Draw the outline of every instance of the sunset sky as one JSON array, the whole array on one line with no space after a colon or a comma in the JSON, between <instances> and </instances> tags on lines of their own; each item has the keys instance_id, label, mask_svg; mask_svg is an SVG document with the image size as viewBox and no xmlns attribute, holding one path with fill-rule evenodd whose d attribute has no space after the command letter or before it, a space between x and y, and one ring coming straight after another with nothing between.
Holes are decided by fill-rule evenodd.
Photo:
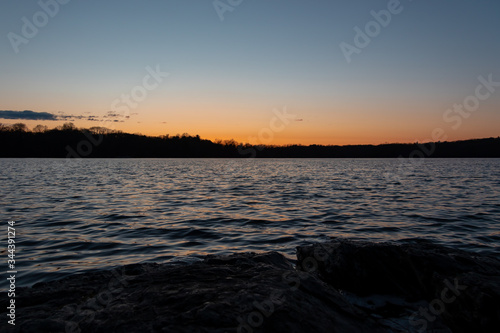
<instances>
[{"instance_id":1,"label":"sunset sky","mask_svg":"<svg viewBox=\"0 0 500 333\"><path fill-rule=\"evenodd\" d=\"M0 3L0 107L1 123L23 122L31 128L38 124L55 127L69 121L80 127L104 126L132 133L155 135L187 133L210 139L234 139L240 142L282 144L347 144L430 141L436 128L441 128L447 140L500 136L500 3L496 0L412 0L390 1L274 0L213 1L209 0L115 0L111 1L79 0L21 0ZM465 102L472 111L452 109ZM282 120L276 114L291 114ZM32 111L21 116L15 111Z\"/></svg>"}]
</instances>

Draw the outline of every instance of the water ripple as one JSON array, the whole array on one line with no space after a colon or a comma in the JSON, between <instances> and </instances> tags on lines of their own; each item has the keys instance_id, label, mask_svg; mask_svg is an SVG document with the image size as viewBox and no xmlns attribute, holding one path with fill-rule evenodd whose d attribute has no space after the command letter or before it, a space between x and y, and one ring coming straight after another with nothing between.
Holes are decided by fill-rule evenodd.
<instances>
[{"instance_id":1,"label":"water ripple","mask_svg":"<svg viewBox=\"0 0 500 333\"><path fill-rule=\"evenodd\" d=\"M74 273L145 261L193 261L207 254L277 250L293 258L295 246L326 240L330 237L348 237L378 241L386 240L423 239L468 250L500 254L500 159L443 159L425 160L421 166L397 182L385 180L384 174L398 172L400 165L398 159L292 159L270 160L194 159L103 159L72 161L53 159L1 159L0 164L2 186L0 210L4 218L16 221L17 250L16 261L20 266L19 285L28 285Z\"/></svg>"}]
</instances>

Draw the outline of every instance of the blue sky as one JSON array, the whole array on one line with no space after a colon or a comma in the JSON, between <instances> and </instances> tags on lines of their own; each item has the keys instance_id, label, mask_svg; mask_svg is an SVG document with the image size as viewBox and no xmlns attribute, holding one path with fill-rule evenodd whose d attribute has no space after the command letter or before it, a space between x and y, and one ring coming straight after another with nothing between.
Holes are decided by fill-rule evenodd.
<instances>
[{"instance_id":1,"label":"blue sky","mask_svg":"<svg viewBox=\"0 0 500 333\"><path fill-rule=\"evenodd\" d=\"M425 140L436 126L444 127L451 139L490 136L498 136L500 89L455 131L443 122L443 113L455 103L461 103L478 85L477 77L492 74L500 82L500 45L498 41L500 5L498 1L400 0L401 13L392 16L391 20L349 64L339 46L343 42L354 44L355 26L362 28L373 19L371 11L387 10L389 1L316 1L282 0L270 1L244 0L220 19L212 1L131 1L91 1L71 0L59 9L27 44L21 44L17 54L7 36L12 32L22 37L23 16L33 23L33 15L42 10L37 1L4 1L0 6L0 73L0 110L47 112L78 116L89 115L104 117L111 109L112 102L141 83L149 68L158 66L170 75L115 127L126 131L157 135L188 132L206 137L246 141L268 125L275 108L285 108L303 121L293 122L274 136L275 143L371 143ZM42 123L52 127L60 124L56 121L22 121L30 125ZM75 118L76 126L89 127L97 124ZM0 119L4 124L15 121Z\"/></svg>"}]
</instances>

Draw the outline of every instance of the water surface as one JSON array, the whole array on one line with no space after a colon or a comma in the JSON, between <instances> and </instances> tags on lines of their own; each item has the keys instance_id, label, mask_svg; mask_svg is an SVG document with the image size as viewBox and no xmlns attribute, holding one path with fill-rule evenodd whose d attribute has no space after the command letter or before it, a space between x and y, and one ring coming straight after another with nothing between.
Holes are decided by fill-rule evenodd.
<instances>
[{"instance_id":1,"label":"water surface","mask_svg":"<svg viewBox=\"0 0 500 333\"><path fill-rule=\"evenodd\" d=\"M326 240L330 237L350 237L373 240L400 240L410 238L425 238L445 245L481 252L500 253L500 159L433 159L416 161L391 159L103 159L69 161L64 159L0 159L0 176L2 189L0 193L1 215L5 225L5 241L8 220L16 220L18 287L52 279L72 273L146 261L165 262L198 260L202 255L249 251L279 251L293 258L296 246ZM6 259L7 254L4 246L2 254Z\"/></svg>"}]
</instances>

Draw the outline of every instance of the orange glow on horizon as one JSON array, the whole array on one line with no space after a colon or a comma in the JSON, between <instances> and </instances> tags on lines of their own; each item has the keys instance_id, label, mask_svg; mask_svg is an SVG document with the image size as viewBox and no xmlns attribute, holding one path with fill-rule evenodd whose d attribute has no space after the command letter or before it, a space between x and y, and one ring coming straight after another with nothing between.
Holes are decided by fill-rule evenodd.
<instances>
[{"instance_id":1,"label":"orange glow on horizon","mask_svg":"<svg viewBox=\"0 0 500 333\"><path fill-rule=\"evenodd\" d=\"M411 103L403 101L376 101L372 100L338 101L333 108L328 100L309 107L306 102L289 107L285 106L280 107L259 101L249 104L233 99L217 102L213 99L202 102L187 102L183 99L178 100L174 98L147 101L142 105L126 114L129 118L124 117L118 118L118 122L89 121L80 119L51 121L29 120L0 120L3 124L24 123L31 129L40 123L51 129L71 121L79 128L87 128L101 126L133 134L140 134L152 136L185 134L196 135L209 140L234 140L241 143L272 145L310 144L329 145L345 145L424 142L437 141L453 141L479 138L496 137L500 135L497 124L500 123L500 113L496 112L498 102L494 99L482 105L480 110L463 120L460 128L455 129L443 120L443 114L452 102L440 103L431 102ZM444 135L440 140L433 139L433 131L437 128L442 128ZM277 113L292 115L284 120L277 116ZM107 113L93 112L102 119ZM51 109L39 109L38 112L50 112ZM90 114L82 112L78 115Z\"/></svg>"},{"instance_id":2,"label":"orange glow on horizon","mask_svg":"<svg viewBox=\"0 0 500 333\"><path fill-rule=\"evenodd\" d=\"M265 135L259 136L263 127L259 130L248 129L244 130L225 130L217 128L205 129L201 127L186 130L183 126L176 127L166 124L152 124L145 122L133 126L122 123L109 124L113 126L106 126L98 122L83 122L75 121L74 124L79 128L88 128L96 126L101 126L122 131L126 133L156 136L168 135L172 136L186 133L193 136L198 135L202 138L214 142L218 140L224 141L229 140L234 140L239 143L243 143L271 145L310 145L314 144L323 145L360 145L369 144L374 145L390 143L406 143L440 141L455 141L481 138L498 137L500 133L494 123L486 129L483 124L479 131L469 130L461 132L445 131L446 140L432 140L433 127L429 129L426 134L419 135L418 131L405 133L401 131L388 132L383 129L368 131L362 133L351 131L346 128L332 133L316 130L308 123L298 125L294 124L284 131L277 133L273 133L272 138ZM41 123L51 129L63 125L67 121L40 121L26 120L14 121L10 120L1 123L6 124L23 123L27 125L30 130ZM271 132L264 130L266 134ZM362 126L358 126L358 131Z\"/></svg>"}]
</instances>

